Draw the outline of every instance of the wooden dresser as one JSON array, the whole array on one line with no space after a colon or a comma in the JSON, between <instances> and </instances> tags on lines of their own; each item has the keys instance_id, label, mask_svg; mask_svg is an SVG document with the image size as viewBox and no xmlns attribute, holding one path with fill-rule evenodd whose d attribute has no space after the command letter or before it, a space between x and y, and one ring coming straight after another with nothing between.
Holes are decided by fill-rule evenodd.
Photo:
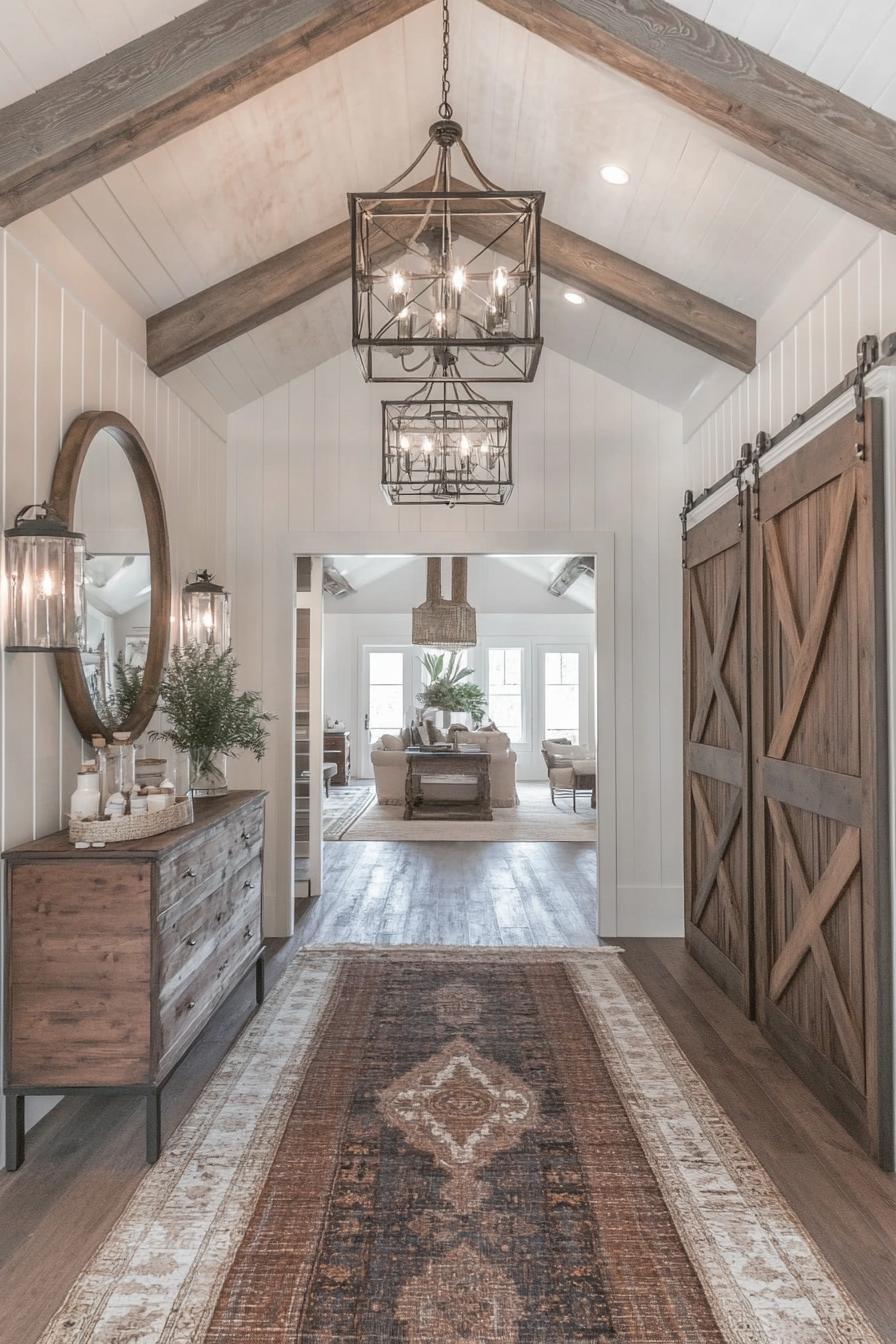
<instances>
[{"instance_id":1,"label":"wooden dresser","mask_svg":"<svg viewBox=\"0 0 896 1344\"><path fill-rule=\"evenodd\" d=\"M194 824L149 839L84 850L74 849L63 831L6 852L6 1030L5 1075L8 1170L15 1170L24 1156L24 1095L82 1090L128 1090L147 1095L147 1161L155 1162L160 1150L160 1090L216 1010L245 973L255 965L258 1003L264 994L261 921L264 793L245 791L196 802Z\"/></svg>"},{"instance_id":2,"label":"wooden dresser","mask_svg":"<svg viewBox=\"0 0 896 1344\"><path fill-rule=\"evenodd\" d=\"M337 785L347 785L351 780L351 739L349 731L325 731L323 745L323 757L324 763L336 764L337 770L332 782Z\"/></svg>"}]
</instances>

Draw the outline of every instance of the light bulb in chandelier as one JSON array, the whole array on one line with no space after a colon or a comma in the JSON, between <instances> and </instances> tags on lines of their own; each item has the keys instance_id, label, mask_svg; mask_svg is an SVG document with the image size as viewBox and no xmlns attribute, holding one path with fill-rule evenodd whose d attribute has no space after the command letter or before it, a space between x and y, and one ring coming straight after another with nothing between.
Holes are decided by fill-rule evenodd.
<instances>
[{"instance_id":1,"label":"light bulb in chandelier","mask_svg":"<svg viewBox=\"0 0 896 1344\"><path fill-rule=\"evenodd\" d=\"M389 275L388 281L390 301L390 306L393 312L398 313L406 309L409 290L409 279L399 270L394 270Z\"/></svg>"}]
</instances>

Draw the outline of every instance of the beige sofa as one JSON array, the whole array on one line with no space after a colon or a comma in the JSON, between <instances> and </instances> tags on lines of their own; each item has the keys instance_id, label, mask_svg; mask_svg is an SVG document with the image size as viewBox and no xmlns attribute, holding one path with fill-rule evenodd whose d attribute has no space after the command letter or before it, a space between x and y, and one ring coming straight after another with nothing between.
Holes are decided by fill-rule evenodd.
<instances>
[{"instance_id":1,"label":"beige sofa","mask_svg":"<svg viewBox=\"0 0 896 1344\"><path fill-rule=\"evenodd\" d=\"M492 808L506 808L518 806L518 800L516 789L516 753L511 750L509 738L503 732L485 732L464 731L457 733L458 742L482 745L490 754L489 771ZM372 745L370 756L373 769L378 803L388 805L405 804L406 761L403 744L399 737L386 735ZM424 785L424 795L437 799L475 796L476 783L452 782L447 781Z\"/></svg>"}]
</instances>

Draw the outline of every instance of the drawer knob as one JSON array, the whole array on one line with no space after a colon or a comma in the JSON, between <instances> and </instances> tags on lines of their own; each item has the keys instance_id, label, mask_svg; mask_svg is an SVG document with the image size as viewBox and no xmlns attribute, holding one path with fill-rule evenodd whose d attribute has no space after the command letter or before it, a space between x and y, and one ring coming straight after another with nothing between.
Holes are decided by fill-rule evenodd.
<instances>
[{"instance_id":1,"label":"drawer knob","mask_svg":"<svg viewBox=\"0 0 896 1344\"><path fill-rule=\"evenodd\" d=\"M196 945L196 941L195 937L191 937L186 940L186 945L190 947L194 947Z\"/></svg>"},{"instance_id":2,"label":"drawer knob","mask_svg":"<svg viewBox=\"0 0 896 1344\"><path fill-rule=\"evenodd\" d=\"M252 930L251 926L246 928L244 935L244 939L249 940L252 936Z\"/></svg>"},{"instance_id":3,"label":"drawer knob","mask_svg":"<svg viewBox=\"0 0 896 1344\"><path fill-rule=\"evenodd\" d=\"M223 912L218 912L216 915L216 922L219 923L221 922L223 916Z\"/></svg>"},{"instance_id":4,"label":"drawer knob","mask_svg":"<svg viewBox=\"0 0 896 1344\"><path fill-rule=\"evenodd\" d=\"M196 875L195 869L189 866L185 871L184 876L188 878L194 878Z\"/></svg>"},{"instance_id":5,"label":"drawer knob","mask_svg":"<svg viewBox=\"0 0 896 1344\"><path fill-rule=\"evenodd\" d=\"M247 880L243 882L243 890L252 890L255 884L251 881Z\"/></svg>"},{"instance_id":6,"label":"drawer knob","mask_svg":"<svg viewBox=\"0 0 896 1344\"><path fill-rule=\"evenodd\" d=\"M244 829L241 833L241 840L248 845L249 841L249 837L246 831Z\"/></svg>"},{"instance_id":7,"label":"drawer knob","mask_svg":"<svg viewBox=\"0 0 896 1344\"><path fill-rule=\"evenodd\" d=\"M191 1010L195 1008L195 1000L190 1000L187 1005L188 1010Z\"/></svg>"}]
</instances>

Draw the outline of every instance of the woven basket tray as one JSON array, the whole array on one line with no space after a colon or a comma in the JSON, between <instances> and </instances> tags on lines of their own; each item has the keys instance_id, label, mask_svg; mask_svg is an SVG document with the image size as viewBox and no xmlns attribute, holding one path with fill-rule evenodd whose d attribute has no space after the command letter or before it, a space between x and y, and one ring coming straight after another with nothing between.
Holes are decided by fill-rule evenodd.
<instances>
[{"instance_id":1,"label":"woven basket tray","mask_svg":"<svg viewBox=\"0 0 896 1344\"><path fill-rule=\"evenodd\" d=\"M194 819L192 798L188 796L177 800L174 804L159 811L138 816L126 816L121 818L89 820L70 819L69 838L72 842L113 843L143 839L190 824Z\"/></svg>"}]
</instances>

